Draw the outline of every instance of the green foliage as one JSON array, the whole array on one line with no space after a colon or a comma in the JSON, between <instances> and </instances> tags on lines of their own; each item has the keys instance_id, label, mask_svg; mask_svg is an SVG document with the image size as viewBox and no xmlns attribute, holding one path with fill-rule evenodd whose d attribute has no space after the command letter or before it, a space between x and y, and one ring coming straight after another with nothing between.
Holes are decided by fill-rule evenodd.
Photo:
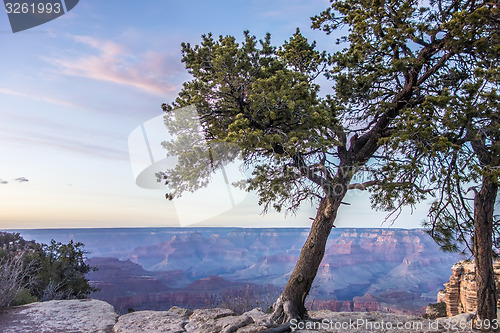
<instances>
[{"instance_id":1,"label":"green foliage","mask_svg":"<svg viewBox=\"0 0 500 333\"><path fill-rule=\"evenodd\" d=\"M426 311L426 314L423 315L423 318L432 320L443 317L446 317L447 315L446 303L442 302L438 302L440 303L432 303L428 304Z\"/></svg>"},{"instance_id":2,"label":"green foliage","mask_svg":"<svg viewBox=\"0 0 500 333\"><path fill-rule=\"evenodd\" d=\"M457 186L449 181L459 179L461 184L469 184L479 179L483 173L470 154L457 154L458 150L471 151L471 144L465 144L464 138L468 127L488 124L488 132L493 134L498 112L496 97L498 78L499 16L498 4L486 2L450 1L431 1L428 7L422 7L418 1L332 1L332 7L313 19L313 26L331 32L338 27L349 26L351 34L339 39L338 43L347 42L349 47L334 55L332 61L335 65L329 74L337 84L334 88L335 99L341 100L349 107L344 119L359 124L370 123L374 113L376 118L388 109L393 108L401 95L411 92L411 96L387 126L386 135L380 137L380 157L370 165L377 170L374 177L380 180L377 187L372 187L372 207L399 213L403 205L413 205L432 194L439 198L431 208L431 223L436 220L436 214L441 217L440 236L436 238L446 249L454 249L455 240L468 238L468 234L451 232L453 224L468 218L463 209L448 210L444 208L464 206L460 197L455 197ZM485 131L476 127L475 132ZM490 155L499 155L494 150Z\"/></svg>"},{"instance_id":3,"label":"green foliage","mask_svg":"<svg viewBox=\"0 0 500 333\"><path fill-rule=\"evenodd\" d=\"M450 194L462 172L466 181L473 181L482 174L481 167L486 160L469 165L467 155L449 153L461 149L483 147L497 156L497 147L489 144L499 126L487 122L498 116L497 89L483 89L485 82L498 82L498 3L481 1L431 0L428 5L418 0L332 0L330 8L313 18L313 28L341 34L336 43L346 47L330 55L314 48L298 31L279 49L271 45L269 35L257 45L256 38L245 32L245 40L239 45L233 36L214 38L210 34L204 35L199 45L183 44L183 61L193 80L185 83L176 101L167 107L166 125L177 138L163 144L170 153L180 158L176 168L159 174L159 181L167 181L171 190L168 199L206 185L215 170L241 156L253 175L238 184L256 192L265 208L297 210L302 201L321 202L308 240L314 247L305 247L287 286L276 304L272 318L281 322L305 317L304 300L313 281L302 282L303 277L317 270L316 260L325 252L323 246L314 242L327 236L337 215L337 210L348 190L371 190L372 206L399 215L403 205L413 206L435 192L428 184L442 184ZM467 147L454 139L462 135L462 125L454 131L442 130L456 118L463 124L488 123L486 132L478 129ZM330 95L320 99L316 78L324 73L333 87ZM190 105L199 113L187 119L172 110ZM448 241L449 225L442 224L443 240ZM198 117L202 128L184 126ZM437 212L447 211L439 205L448 200L445 196L436 206ZM468 168L447 169L454 164ZM457 222L449 215L446 223ZM460 201L461 197L453 197L451 201ZM479 110L480 116L470 116ZM359 178L361 183L350 183Z\"/></svg>"},{"instance_id":4,"label":"green foliage","mask_svg":"<svg viewBox=\"0 0 500 333\"><path fill-rule=\"evenodd\" d=\"M33 257L37 263L38 271L36 284L32 289L36 297L42 300L57 299L84 298L90 294L95 289L89 285L85 276L92 268L85 263L85 259L86 251L82 250L84 244L79 242L76 243L71 240L68 244L63 244L52 239L51 244L41 244L40 249Z\"/></svg>"},{"instance_id":5,"label":"green foliage","mask_svg":"<svg viewBox=\"0 0 500 333\"><path fill-rule=\"evenodd\" d=\"M23 257L19 255L13 256L3 256L0 260L0 308L10 306L22 297L25 292L31 285L32 281L30 277L31 269L31 265L23 260Z\"/></svg>"},{"instance_id":6,"label":"green foliage","mask_svg":"<svg viewBox=\"0 0 500 333\"><path fill-rule=\"evenodd\" d=\"M0 232L0 257L6 256L7 254L14 253L18 251L32 250L37 247L35 241L27 241L22 238L19 233Z\"/></svg>"},{"instance_id":7,"label":"green foliage","mask_svg":"<svg viewBox=\"0 0 500 333\"><path fill-rule=\"evenodd\" d=\"M32 295L29 289L25 288L24 288L17 293L14 299L11 304L13 306L17 306L36 302L39 300L34 296Z\"/></svg>"},{"instance_id":8,"label":"green foliage","mask_svg":"<svg viewBox=\"0 0 500 333\"><path fill-rule=\"evenodd\" d=\"M90 286L85 276L92 268L85 263L86 253L82 248L82 243L70 241L67 245L53 240L49 245L24 240L19 233L0 232L0 265L3 271L2 278L0 282L0 295L6 296L2 306L23 304L37 300L42 301L55 299L83 298L96 289Z\"/></svg>"},{"instance_id":9,"label":"green foliage","mask_svg":"<svg viewBox=\"0 0 500 333\"><path fill-rule=\"evenodd\" d=\"M438 70L425 88L425 100L418 106L404 111L394 124L396 131L384 141L385 147L396 152L395 157L398 161L385 163L384 167L391 170L391 178L397 177L413 184L422 184L432 188L428 193L436 197L429 210L429 219L424 226L444 250L454 251L469 246L474 230L474 194L486 176L498 184L500 169L499 74L500 54L498 50L500 43L500 25L498 3L476 3L472 8L468 2L455 2L439 8L427 10L431 19L447 18L442 24L434 28L446 43L440 59L448 59L442 70ZM402 193L383 186L382 191L372 198L375 207L393 209L391 202ZM499 245L500 230L495 230L495 240Z\"/></svg>"},{"instance_id":10,"label":"green foliage","mask_svg":"<svg viewBox=\"0 0 500 333\"><path fill-rule=\"evenodd\" d=\"M259 42L246 31L244 43L238 44L233 36L220 37L216 40L209 34L203 36L201 44L192 47L188 44L182 44L183 61L194 79L185 83L180 95L168 110L193 105L197 108L193 118L180 110L166 114L166 123L169 130L177 135L176 139L163 144L170 154L179 157L176 169L158 176L165 178L173 191L172 196L180 195L184 191L192 191L207 184L213 171L239 157L253 167L254 177L238 184L250 190L257 190L266 209L271 203L278 211L283 206L294 209L302 198L307 198L318 191L317 184L308 184L299 176L293 156L306 155L313 159L337 143L331 131L337 126L335 111L328 102L318 97L319 86L313 80L325 70L327 54L316 51L314 43L310 44L298 31L280 49L271 45L270 35ZM201 131L195 124L199 119L202 123Z\"/></svg>"},{"instance_id":11,"label":"green foliage","mask_svg":"<svg viewBox=\"0 0 500 333\"><path fill-rule=\"evenodd\" d=\"M303 200L315 200L329 194L343 196L348 189L372 189L372 206L399 214L403 205L413 206L433 193L427 186L440 178L439 174L425 171L429 161L420 154L415 154L415 149L430 155L443 156L446 150L455 147L453 131L436 136L442 119L451 123L455 117L469 119L467 113L455 112L457 99L472 112L478 110L474 98L482 88L481 82L497 80L495 50L498 51L498 7L497 3L460 1L432 1L425 6L416 0L398 1L332 0L330 8L312 19L313 28L344 34L336 41L346 48L331 55L319 50L298 31L279 48L272 46L269 35L259 42L247 32L241 45L231 36L213 38L211 34L204 35L200 44L193 47L189 44L182 44L183 60L193 79L185 83L175 102L168 106L167 110L194 105L203 126L189 132L185 117L167 112L166 125L178 138L164 144L169 153L179 157L177 168L158 175L167 179L171 190L168 199L207 185L214 170L240 156L252 169L252 177L239 183L243 187L257 192L263 205L280 210L284 207L295 210ZM332 93L324 98L318 96L319 87L314 80L324 73L333 85ZM349 187L350 179L362 168L365 183ZM496 91L488 90L489 101L496 100ZM420 140L417 148L412 143L417 136ZM486 112L492 106L484 104L481 108Z\"/></svg>"}]
</instances>

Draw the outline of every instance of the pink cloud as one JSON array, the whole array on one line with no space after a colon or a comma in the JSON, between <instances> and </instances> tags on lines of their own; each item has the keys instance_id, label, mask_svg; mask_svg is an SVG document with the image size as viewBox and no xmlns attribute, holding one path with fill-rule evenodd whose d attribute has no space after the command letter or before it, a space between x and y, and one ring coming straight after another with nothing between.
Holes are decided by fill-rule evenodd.
<instances>
[{"instance_id":1,"label":"pink cloud","mask_svg":"<svg viewBox=\"0 0 500 333\"><path fill-rule=\"evenodd\" d=\"M114 42L103 40L88 36L77 36L73 39L79 43L86 45L98 53L94 55L86 55L74 58L68 56L56 58L51 58L50 62L55 63L65 75L69 75L83 77L125 85L131 86L157 95L162 95L175 92L179 87L171 83L167 82L167 78L180 72L182 69L179 59L172 59L168 54L152 51L148 51L138 55L131 52L124 46Z\"/></svg>"}]
</instances>

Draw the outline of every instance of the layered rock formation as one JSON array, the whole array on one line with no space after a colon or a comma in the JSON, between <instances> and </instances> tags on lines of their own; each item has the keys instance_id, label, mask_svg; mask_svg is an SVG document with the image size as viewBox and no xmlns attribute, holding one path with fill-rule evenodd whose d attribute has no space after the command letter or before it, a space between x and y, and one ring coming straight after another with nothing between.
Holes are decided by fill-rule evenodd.
<instances>
[{"instance_id":1,"label":"layered rock formation","mask_svg":"<svg viewBox=\"0 0 500 333\"><path fill-rule=\"evenodd\" d=\"M475 311L477 306L477 289L475 279L475 271L474 262L470 261L461 261L452 266L452 274L449 280L449 282L445 283L445 289L438 293L437 302L444 302L446 305L447 316L454 316L461 313L470 313ZM497 290L500 290L500 261L494 263L494 270L496 278ZM499 302L497 306L500 306L500 299Z\"/></svg>"},{"instance_id":2,"label":"layered rock formation","mask_svg":"<svg viewBox=\"0 0 500 333\"><path fill-rule=\"evenodd\" d=\"M230 282L219 276L210 276L196 280L192 282L188 281L182 271L153 272L145 271L140 265L133 263L129 260L119 260L115 258L92 258L86 262L99 270L90 272L87 276L91 284L100 290L91 294L92 298L103 300L113 305L120 315L132 310L167 310L175 305L193 309L197 308L222 306L231 308L241 313L257 306L265 307L279 296L279 289L271 285L258 285L240 282ZM178 288L168 288L174 285Z\"/></svg>"},{"instance_id":3,"label":"layered rock formation","mask_svg":"<svg viewBox=\"0 0 500 333\"><path fill-rule=\"evenodd\" d=\"M45 242L53 238L65 242L71 240L83 242L92 256L87 263L100 269L89 273L87 277L100 291L89 296L111 303L122 314L130 310L166 310L175 305L191 309L203 307L232 307L230 303L238 305L237 313L256 307L266 308L273 303L284 287L295 265L309 230L300 228L258 229L230 228L135 228L125 229L21 230L24 238ZM422 230L386 229L369 228L365 229L335 228L329 237L324 256L307 300L311 303L310 309L325 309L341 311L369 310L388 311L407 314L420 314L428 303L435 302L435 295L449 278L449 267L462 258L455 254L443 253L429 235Z\"/></svg>"},{"instance_id":4,"label":"layered rock formation","mask_svg":"<svg viewBox=\"0 0 500 333\"><path fill-rule=\"evenodd\" d=\"M284 287L294 267L307 234L307 229L233 229L216 228L210 229L196 228L192 231L163 229L151 229L160 242L149 241L149 237L137 232L138 239L148 240L148 244L136 247L130 246L127 252L122 254L123 259L95 257L88 260L89 265L99 267L98 271L89 273L87 277L101 291L90 296L111 303L122 314L130 308L137 310L166 310L175 305L193 309L204 307L230 307L240 313L257 306L264 308L272 304ZM383 229L339 229L333 229L326 247L325 254L308 298L310 309L345 311L387 311L405 314L422 314L426 305L435 300L435 295L449 276L449 267L460 259L457 255L442 253L432 239L421 230ZM231 307L236 302L238 309Z\"/></svg>"}]
</instances>

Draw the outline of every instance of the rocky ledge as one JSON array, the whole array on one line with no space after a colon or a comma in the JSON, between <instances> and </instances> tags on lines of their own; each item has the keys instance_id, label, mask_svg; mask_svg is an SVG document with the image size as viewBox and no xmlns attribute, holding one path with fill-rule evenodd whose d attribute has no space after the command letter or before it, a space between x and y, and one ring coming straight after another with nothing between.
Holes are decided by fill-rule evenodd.
<instances>
[{"instance_id":1,"label":"rocky ledge","mask_svg":"<svg viewBox=\"0 0 500 333\"><path fill-rule=\"evenodd\" d=\"M436 320L428 320L420 317L372 312L342 312L320 311L311 312L311 320L303 322L293 322L281 326L269 324L269 315L258 308L238 316L231 310L221 308L190 310L174 307L167 311L140 311L118 316L111 305L105 302L96 300L66 300L30 304L5 310L0 313L0 333L38 333L42 332L61 333L155 333L159 332L184 333L242 333L265 332L271 333L288 332L310 333L315 332L396 332L433 332L456 331L465 332L470 331L471 315L464 314L451 318L443 318Z\"/></svg>"},{"instance_id":2,"label":"rocky ledge","mask_svg":"<svg viewBox=\"0 0 500 333\"><path fill-rule=\"evenodd\" d=\"M477 306L477 287L475 279L475 267L473 261L461 261L453 265L452 272L449 282L445 283L445 289L438 293L438 302L442 302L446 304L447 316L453 316L462 313L472 312L476 310ZM493 262L493 265L497 290L500 290L500 261ZM498 308L500 305L500 297L497 303Z\"/></svg>"},{"instance_id":3,"label":"rocky ledge","mask_svg":"<svg viewBox=\"0 0 500 333\"><path fill-rule=\"evenodd\" d=\"M90 300L64 300L33 303L4 310L0 312L0 332L5 333L39 333L43 332L60 333L65 332L78 333L82 332L91 333L110 333L118 318L113 306L103 301L88 299Z\"/></svg>"}]
</instances>

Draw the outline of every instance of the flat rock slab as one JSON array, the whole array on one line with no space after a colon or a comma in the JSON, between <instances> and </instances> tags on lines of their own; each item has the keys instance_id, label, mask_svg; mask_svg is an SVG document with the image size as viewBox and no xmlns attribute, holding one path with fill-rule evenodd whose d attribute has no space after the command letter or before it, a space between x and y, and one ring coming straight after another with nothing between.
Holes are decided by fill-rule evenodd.
<instances>
[{"instance_id":1,"label":"flat rock slab","mask_svg":"<svg viewBox=\"0 0 500 333\"><path fill-rule=\"evenodd\" d=\"M4 310L0 314L0 332L5 333L96 333L111 333L118 316L111 305L106 302L97 300L62 300L60 301L52 301L29 304Z\"/></svg>"},{"instance_id":2,"label":"flat rock slab","mask_svg":"<svg viewBox=\"0 0 500 333\"><path fill-rule=\"evenodd\" d=\"M162 333L166 332L175 333L180 333L185 332L185 326L188 322L188 318L192 313L191 311L175 307L174 307L167 311L139 311L120 316L118 321L113 329L113 333Z\"/></svg>"},{"instance_id":3,"label":"flat rock slab","mask_svg":"<svg viewBox=\"0 0 500 333\"><path fill-rule=\"evenodd\" d=\"M121 316L114 328L114 333L158 333L162 332L177 333L277 333L293 332L300 333L313 333L380 332L434 333L443 332L478 332L469 329L472 317L469 313L450 318L442 318L435 320L424 319L420 317L376 312L348 312L314 311L310 312L311 320L302 322L291 322L289 326L285 325L276 326L269 323L269 314L264 313L261 309L255 309L238 316L231 310L218 308L208 309L200 309L191 311L175 307L167 311L140 311Z\"/></svg>"}]
</instances>

